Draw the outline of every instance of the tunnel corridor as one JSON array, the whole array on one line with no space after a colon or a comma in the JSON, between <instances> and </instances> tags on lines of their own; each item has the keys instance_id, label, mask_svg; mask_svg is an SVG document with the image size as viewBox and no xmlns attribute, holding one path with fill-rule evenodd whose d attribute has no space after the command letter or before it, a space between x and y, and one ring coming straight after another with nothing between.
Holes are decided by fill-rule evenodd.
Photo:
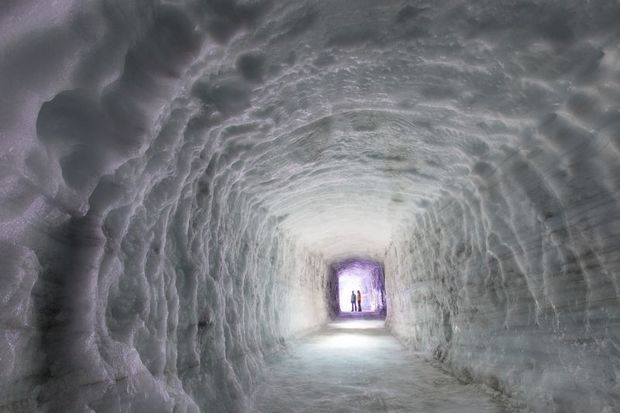
<instances>
[{"instance_id":1,"label":"tunnel corridor","mask_svg":"<svg viewBox=\"0 0 620 413\"><path fill-rule=\"evenodd\" d=\"M618 0L381 0L3 0L0 5L0 412L226 413L307 411L524 412L547 413L620 412L620 33ZM351 292L361 291L363 312L349 312Z\"/></svg>"},{"instance_id":2,"label":"tunnel corridor","mask_svg":"<svg viewBox=\"0 0 620 413\"><path fill-rule=\"evenodd\" d=\"M267 361L266 377L261 380L256 391L256 411L293 412L408 412L478 413L502 413L522 410L489 389L474 385L465 385L425 360L423 355L410 353L386 330L380 317L349 317L331 322L320 330L301 340L291 342L291 348L273 355Z\"/></svg>"}]
</instances>

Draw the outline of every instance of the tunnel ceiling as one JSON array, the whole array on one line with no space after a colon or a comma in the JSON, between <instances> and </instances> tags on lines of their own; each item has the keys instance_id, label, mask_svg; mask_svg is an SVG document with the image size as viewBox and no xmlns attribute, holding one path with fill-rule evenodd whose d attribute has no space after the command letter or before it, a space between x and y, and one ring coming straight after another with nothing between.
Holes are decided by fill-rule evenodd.
<instances>
[{"instance_id":1,"label":"tunnel ceiling","mask_svg":"<svg viewBox=\"0 0 620 413\"><path fill-rule=\"evenodd\" d=\"M582 25L582 16L597 14L598 10L581 2L541 5L534 2L512 2L501 8L494 2L405 2L398 8L391 2L366 1L352 7L348 1L328 2L290 2L270 6L253 24L222 47L209 46L210 53L199 59L201 78L195 84L210 88L233 84L243 89L217 95L212 88L206 103L235 111L213 131L223 152L233 157L240 190L249 192L281 220L282 227L328 259L354 253L382 256L394 230L407 218L443 197L458 196L461 185L476 175L475 166L481 159L487 164L478 167L495 168L526 142L546 139L538 129L553 113L579 123L572 112L590 101L589 93L598 95L594 104L604 106L613 94L601 91L601 77L616 76L617 48L606 49L606 35L611 16L592 16L593 25ZM222 49L223 58L213 65L212 52Z\"/></svg>"},{"instance_id":2,"label":"tunnel ceiling","mask_svg":"<svg viewBox=\"0 0 620 413\"><path fill-rule=\"evenodd\" d=\"M184 136L209 135L195 151L196 159L204 149L218 153L215 161L231 175L231 191L248 195L255 207L276 218L281 228L304 245L332 260L351 255L382 257L394 231L407 219L440 199L459 196L462 186L480 174L492 172L516 151L527 153L528 143L558 145L558 131L567 123L575 134L587 138L593 128L605 129L605 111L618 96L618 49L612 40L618 15L608 12L614 2L508 2L502 6L493 1L471 2L452 1L380 2L327 2L217 1L174 2L154 8L141 3L103 2L98 14L83 10L78 2L62 2L53 18L33 9L28 18L51 28L34 32L27 47L16 40L26 29L7 14L3 22L8 55L3 89L10 96L19 81L41 86L29 100L34 106L54 98L55 104L88 101L95 107L111 107L124 127L99 157L92 152L79 152L79 159L96 159L93 175L108 173L125 160L147 152L149 137L178 120ZM55 134L54 108L43 106L36 124L28 125L60 160L63 177L72 191L87 192L95 186L86 175L70 176L79 161L67 160L67 147L81 144ZM77 84L78 88L64 97L43 86L51 70L27 78L17 69L41 54L63 77L54 81ZM104 131L109 125L93 111L84 116ZM149 16L153 26L134 27L135 16ZM18 116L6 113L7 126L24 127ZM7 10L17 10L24 5L11 1ZM207 164L204 177L215 170ZM127 130L138 136L126 140ZM123 112L141 115L123 118ZM44 54L51 44L55 53ZM8 133L16 142L20 135Z\"/></svg>"}]
</instances>

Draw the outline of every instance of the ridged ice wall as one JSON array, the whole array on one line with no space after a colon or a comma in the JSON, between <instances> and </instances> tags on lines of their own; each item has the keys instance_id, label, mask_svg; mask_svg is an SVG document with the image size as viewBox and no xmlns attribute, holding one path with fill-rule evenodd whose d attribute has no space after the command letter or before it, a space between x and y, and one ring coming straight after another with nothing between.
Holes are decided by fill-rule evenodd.
<instances>
[{"instance_id":1,"label":"ridged ice wall","mask_svg":"<svg viewBox=\"0 0 620 413\"><path fill-rule=\"evenodd\" d=\"M619 160L609 138L587 132L566 118L554 116L546 119L528 143L517 149L507 149L504 157L495 162L478 162L473 165L470 182L452 191L425 212L414 217L394 241L386 257L386 280L390 309L388 322L392 330L413 348L431 353L465 381L480 381L526 402L536 412L615 412L620 406L620 267Z\"/></svg>"},{"instance_id":2,"label":"ridged ice wall","mask_svg":"<svg viewBox=\"0 0 620 413\"><path fill-rule=\"evenodd\" d=\"M244 411L264 356L291 337L325 322L332 293L328 266L353 256L385 263L389 326L415 348L434 353L462 376L481 380L531 402L539 411L618 411L618 262L620 147L620 6L616 0L515 1L407 0L88 0L3 0L0 15L0 411Z\"/></svg>"},{"instance_id":3,"label":"ridged ice wall","mask_svg":"<svg viewBox=\"0 0 620 413\"><path fill-rule=\"evenodd\" d=\"M146 155L130 161L99 183L87 201L88 211L84 216L73 216L49 202L39 201L45 217L58 217L59 226L36 228L29 248L3 243L3 259L10 265L3 270L5 309L3 319L11 328L4 337L2 402L7 411L79 411L87 406L97 411L198 411L208 405L218 411L244 411L264 354L277 350L285 338L321 324L327 316L325 291L327 268L322 259L297 246L278 229L278 221L263 214L249 198L235 188L226 158L204 154L205 162L189 162L196 145L162 131ZM69 128L76 119L64 118L55 121Z\"/></svg>"}]
</instances>

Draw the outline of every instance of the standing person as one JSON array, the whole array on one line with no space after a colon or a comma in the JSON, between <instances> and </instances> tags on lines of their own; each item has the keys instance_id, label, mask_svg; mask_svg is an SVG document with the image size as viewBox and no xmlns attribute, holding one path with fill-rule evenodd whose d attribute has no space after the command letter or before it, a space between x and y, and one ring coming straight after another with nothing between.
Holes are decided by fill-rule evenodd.
<instances>
[{"instance_id":1,"label":"standing person","mask_svg":"<svg viewBox=\"0 0 620 413\"><path fill-rule=\"evenodd\" d=\"M359 290L357 290L357 311L360 312L362 311L361 306L361 294Z\"/></svg>"},{"instance_id":2,"label":"standing person","mask_svg":"<svg viewBox=\"0 0 620 413\"><path fill-rule=\"evenodd\" d=\"M356 310L356 305L355 307L356 300L356 296L355 291L352 291L351 298L351 300L352 310L350 311L355 312Z\"/></svg>"}]
</instances>

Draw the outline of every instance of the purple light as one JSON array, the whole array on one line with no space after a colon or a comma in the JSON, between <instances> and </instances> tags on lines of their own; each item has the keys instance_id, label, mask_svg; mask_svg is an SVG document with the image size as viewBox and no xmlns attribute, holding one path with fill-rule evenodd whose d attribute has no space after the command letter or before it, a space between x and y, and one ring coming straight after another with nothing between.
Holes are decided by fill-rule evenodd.
<instances>
[{"instance_id":1,"label":"purple light","mask_svg":"<svg viewBox=\"0 0 620 413\"><path fill-rule=\"evenodd\" d=\"M385 308L385 291L383 273L383 266L379 263L374 261L362 259L350 259L334 264L332 267L338 281L338 300L340 312L351 312L352 308L351 303L351 295L352 291L360 291L362 298L362 312L382 312Z\"/></svg>"}]
</instances>

